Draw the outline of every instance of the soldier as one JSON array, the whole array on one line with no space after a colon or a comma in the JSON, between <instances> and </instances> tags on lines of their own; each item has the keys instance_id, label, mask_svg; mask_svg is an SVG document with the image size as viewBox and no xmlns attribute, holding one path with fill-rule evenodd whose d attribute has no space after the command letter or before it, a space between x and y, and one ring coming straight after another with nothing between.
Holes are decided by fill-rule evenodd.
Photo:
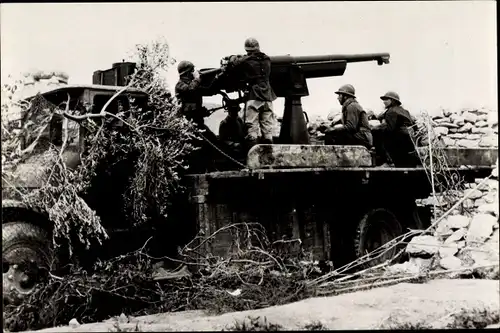
<instances>
[{"instance_id":1,"label":"soldier","mask_svg":"<svg viewBox=\"0 0 500 333\"><path fill-rule=\"evenodd\" d=\"M338 128L334 128L334 131L329 133L326 142L327 144L346 145L360 145L364 146L368 149L371 149L373 145L373 140L366 113L356 99L354 86L348 84L341 87L334 93L338 94L338 100L342 107L342 124Z\"/></svg>"},{"instance_id":2,"label":"soldier","mask_svg":"<svg viewBox=\"0 0 500 333\"><path fill-rule=\"evenodd\" d=\"M184 116L190 120L194 121L198 125L203 125L206 114L206 110L203 106L203 101L202 96L198 89L201 81L199 72L195 70L195 66L189 61L181 61L178 66L179 80L175 88L175 93L181 104L181 111Z\"/></svg>"},{"instance_id":3,"label":"soldier","mask_svg":"<svg viewBox=\"0 0 500 333\"><path fill-rule=\"evenodd\" d=\"M238 114L240 110L239 104L235 103L228 103L227 108L228 114L226 118L221 121L219 128L219 140L222 141L231 152L234 153L235 157L241 157L242 149L242 145L245 139L245 130L243 121Z\"/></svg>"},{"instance_id":4,"label":"soldier","mask_svg":"<svg viewBox=\"0 0 500 333\"><path fill-rule=\"evenodd\" d=\"M264 53L260 51L259 42L254 38L248 38L244 45L247 55L241 56L232 56L228 62L228 66L236 67L240 67L247 83L249 90L245 113L245 120L247 128L247 140L250 147L255 144L262 133L262 143L272 144L273 135L273 124L274 120L273 111L273 101L277 98L270 84L271 62L270 58Z\"/></svg>"},{"instance_id":5,"label":"soldier","mask_svg":"<svg viewBox=\"0 0 500 333\"><path fill-rule=\"evenodd\" d=\"M386 111L378 118L383 122L380 127L382 143L381 143L382 155L385 155L386 161L383 165L409 167L416 165L416 158L414 154L415 148L410 136L410 129L415 123L413 118L407 110L402 107L399 95L394 92L390 91L380 97L384 104Z\"/></svg>"}]
</instances>

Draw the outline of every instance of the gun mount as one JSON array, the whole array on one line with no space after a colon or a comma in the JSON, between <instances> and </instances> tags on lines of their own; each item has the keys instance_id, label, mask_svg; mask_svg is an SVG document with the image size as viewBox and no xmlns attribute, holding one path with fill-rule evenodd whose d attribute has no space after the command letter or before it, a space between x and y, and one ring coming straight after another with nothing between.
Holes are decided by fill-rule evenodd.
<instances>
[{"instance_id":1,"label":"gun mount","mask_svg":"<svg viewBox=\"0 0 500 333\"><path fill-rule=\"evenodd\" d=\"M289 144L306 144L310 143L300 97L309 96L309 92L306 79L338 76L342 76L345 72L348 63L376 61L378 65L389 64L390 53L374 53L372 54L334 55L306 56L293 57L289 55L275 56L270 56L272 64L270 82L276 96L285 98L285 106L279 142ZM221 59L221 67L217 69L209 68L200 70L202 80L201 85L202 95L209 96L220 94L222 90L228 93L246 91L246 83L239 68L232 68L228 66L228 57Z\"/></svg>"}]
</instances>

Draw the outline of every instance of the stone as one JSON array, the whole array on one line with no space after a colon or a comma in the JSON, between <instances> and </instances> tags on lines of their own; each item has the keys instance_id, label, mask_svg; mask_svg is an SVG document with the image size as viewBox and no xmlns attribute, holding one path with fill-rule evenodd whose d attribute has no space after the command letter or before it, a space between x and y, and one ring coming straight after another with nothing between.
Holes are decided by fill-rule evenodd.
<instances>
[{"instance_id":1,"label":"stone","mask_svg":"<svg viewBox=\"0 0 500 333\"><path fill-rule=\"evenodd\" d=\"M498 189L498 180L488 179L481 185L479 185L485 179L481 178L476 178L475 181L476 184L478 184L478 186L477 188L481 190L490 191L497 191Z\"/></svg>"},{"instance_id":2,"label":"stone","mask_svg":"<svg viewBox=\"0 0 500 333\"><path fill-rule=\"evenodd\" d=\"M462 116L464 117L465 122L471 123L474 124L477 120L477 115L476 115L473 113L469 112L465 112Z\"/></svg>"},{"instance_id":3,"label":"stone","mask_svg":"<svg viewBox=\"0 0 500 333\"><path fill-rule=\"evenodd\" d=\"M446 224L449 228L454 229L466 228L468 227L470 223L470 219L468 217L461 215L451 215L453 216L448 216L446 219Z\"/></svg>"},{"instance_id":4,"label":"stone","mask_svg":"<svg viewBox=\"0 0 500 333\"><path fill-rule=\"evenodd\" d=\"M483 127L487 127L488 125L489 124L485 121L479 121L475 123L475 127L481 128Z\"/></svg>"},{"instance_id":5,"label":"stone","mask_svg":"<svg viewBox=\"0 0 500 333\"><path fill-rule=\"evenodd\" d=\"M435 135L439 136L446 135L448 134L449 130L447 127L443 127L439 126L439 127L434 128L434 131Z\"/></svg>"},{"instance_id":6,"label":"stone","mask_svg":"<svg viewBox=\"0 0 500 333\"><path fill-rule=\"evenodd\" d=\"M474 126L470 123L466 123L466 124L457 129L458 134L459 133L463 133L470 132L471 130Z\"/></svg>"},{"instance_id":7,"label":"stone","mask_svg":"<svg viewBox=\"0 0 500 333\"><path fill-rule=\"evenodd\" d=\"M462 204L463 208L468 209L474 208L474 201L472 199L468 198L469 199L465 199Z\"/></svg>"},{"instance_id":8,"label":"stone","mask_svg":"<svg viewBox=\"0 0 500 333\"><path fill-rule=\"evenodd\" d=\"M464 239L463 241L459 241L458 240L457 245L459 249L463 249L466 245L466 241Z\"/></svg>"},{"instance_id":9,"label":"stone","mask_svg":"<svg viewBox=\"0 0 500 333\"><path fill-rule=\"evenodd\" d=\"M477 140L481 139L481 135L479 134L468 134L466 138L470 140Z\"/></svg>"},{"instance_id":10,"label":"stone","mask_svg":"<svg viewBox=\"0 0 500 333\"><path fill-rule=\"evenodd\" d=\"M439 248L439 252L440 258L445 258L450 256L454 256L458 251L458 245L455 243L446 243L448 244L444 244Z\"/></svg>"},{"instance_id":11,"label":"stone","mask_svg":"<svg viewBox=\"0 0 500 333\"><path fill-rule=\"evenodd\" d=\"M498 197L497 198L497 193L496 191L492 191L487 193L483 197L483 198L487 204L497 203L498 205L498 202L496 202Z\"/></svg>"},{"instance_id":12,"label":"stone","mask_svg":"<svg viewBox=\"0 0 500 333\"><path fill-rule=\"evenodd\" d=\"M444 127L450 129L456 129L460 127L459 125L454 124L450 122L441 122L438 124L440 127Z\"/></svg>"},{"instance_id":13,"label":"stone","mask_svg":"<svg viewBox=\"0 0 500 333\"><path fill-rule=\"evenodd\" d=\"M69 326L70 326L74 328L80 325L78 321L76 321L78 320L74 318L69 321Z\"/></svg>"},{"instance_id":14,"label":"stone","mask_svg":"<svg viewBox=\"0 0 500 333\"><path fill-rule=\"evenodd\" d=\"M129 321L127 316L123 313L121 313L118 319L119 322L122 323L127 323Z\"/></svg>"},{"instance_id":15,"label":"stone","mask_svg":"<svg viewBox=\"0 0 500 333\"><path fill-rule=\"evenodd\" d=\"M492 136L485 136L480 140L479 145L481 147L497 147L498 145L498 137Z\"/></svg>"},{"instance_id":16,"label":"stone","mask_svg":"<svg viewBox=\"0 0 500 333\"><path fill-rule=\"evenodd\" d=\"M483 204L479 206L478 207L478 212L484 214L488 214L494 216L498 216L498 204Z\"/></svg>"},{"instance_id":17,"label":"stone","mask_svg":"<svg viewBox=\"0 0 500 333\"><path fill-rule=\"evenodd\" d=\"M498 178L498 167L495 167L492 171L491 175L492 175L493 178Z\"/></svg>"},{"instance_id":18,"label":"stone","mask_svg":"<svg viewBox=\"0 0 500 333\"><path fill-rule=\"evenodd\" d=\"M462 268L462 264L461 260L453 256L449 256L442 259L440 259L439 264L442 268L449 270L454 270Z\"/></svg>"},{"instance_id":19,"label":"stone","mask_svg":"<svg viewBox=\"0 0 500 333\"><path fill-rule=\"evenodd\" d=\"M478 122L483 121L485 121L485 123L488 119L488 114L480 114L479 116L478 114L477 120Z\"/></svg>"},{"instance_id":20,"label":"stone","mask_svg":"<svg viewBox=\"0 0 500 333\"><path fill-rule=\"evenodd\" d=\"M457 145L460 147L469 148L474 148L478 146L478 142L476 141L471 140L467 139L462 139L457 141Z\"/></svg>"},{"instance_id":21,"label":"stone","mask_svg":"<svg viewBox=\"0 0 500 333\"><path fill-rule=\"evenodd\" d=\"M465 192L465 194L469 199L474 200L481 198L483 195L483 194L480 190L476 189L472 189Z\"/></svg>"},{"instance_id":22,"label":"stone","mask_svg":"<svg viewBox=\"0 0 500 333\"><path fill-rule=\"evenodd\" d=\"M447 146L455 146L456 144L456 140L452 139L448 137L443 137L442 140L444 145Z\"/></svg>"},{"instance_id":23,"label":"stone","mask_svg":"<svg viewBox=\"0 0 500 333\"><path fill-rule=\"evenodd\" d=\"M466 238L467 243L471 243L478 242L480 243L485 241L493 232L493 226L496 221L495 217L489 214L481 213L474 216L471 221Z\"/></svg>"},{"instance_id":24,"label":"stone","mask_svg":"<svg viewBox=\"0 0 500 333\"><path fill-rule=\"evenodd\" d=\"M465 228L460 228L462 229L459 229L454 232L445 240L444 244L448 244L460 241L464 238L467 232Z\"/></svg>"},{"instance_id":25,"label":"stone","mask_svg":"<svg viewBox=\"0 0 500 333\"><path fill-rule=\"evenodd\" d=\"M482 128L474 127L471 129L471 133L476 134L491 135L493 134L493 130L491 128L485 127Z\"/></svg>"},{"instance_id":26,"label":"stone","mask_svg":"<svg viewBox=\"0 0 500 333\"><path fill-rule=\"evenodd\" d=\"M438 125L442 123L449 122L450 120L446 117L442 118L437 118L434 120L433 120L437 125L438 123Z\"/></svg>"},{"instance_id":27,"label":"stone","mask_svg":"<svg viewBox=\"0 0 500 333\"><path fill-rule=\"evenodd\" d=\"M492 127L496 125L498 125L498 112L490 112L492 113L488 114L488 121L487 119L488 126Z\"/></svg>"},{"instance_id":28,"label":"stone","mask_svg":"<svg viewBox=\"0 0 500 333\"><path fill-rule=\"evenodd\" d=\"M474 203L474 207L479 207L483 205L487 204L485 199L483 198L478 198L480 199L476 199Z\"/></svg>"},{"instance_id":29,"label":"stone","mask_svg":"<svg viewBox=\"0 0 500 333\"><path fill-rule=\"evenodd\" d=\"M466 134L462 133L452 133L448 135L448 138L455 139L464 139L468 136Z\"/></svg>"},{"instance_id":30,"label":"stone","mask_svg":"<svg viewBox=\"0 0 500 333\"><path fill-rule=\"evenodd\" d=\"M440 243L436 237L432 236L416 236L411 240L406 249L406 252L410 254L415 256L424 255L433 255L437 253L439 249Z\"/></svg>"},{"instance_id":31,"label":"stone","mask_svg":"<svg viewBox=\"0 0 500 333\"><path fill-rule=\"evenodd\" d=\"M455 124L459 126L463 126L465 123L465 118L463 116L456 114L454 114L450 116L450 120Z\"/></svg>"}]
</instances>

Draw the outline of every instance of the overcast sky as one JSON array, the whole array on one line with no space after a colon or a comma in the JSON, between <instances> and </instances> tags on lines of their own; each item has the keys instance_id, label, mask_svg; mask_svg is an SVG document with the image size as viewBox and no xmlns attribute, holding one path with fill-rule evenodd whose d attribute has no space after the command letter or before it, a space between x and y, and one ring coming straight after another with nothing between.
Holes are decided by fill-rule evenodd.
<instances>
[{"instance_id":1,"label":"overcast sky","mask_svg":"<svg viewBox=\"0 0 500 333\"><path fill-rule=\"evenodd\" d=\"M112 63L125 59L136 43L146 42L162 35L170 44L172 56L179 60L189 59L199 67L218 67L221 57L243 52L244 39L252 35L260 41L262 51L272 55L311 55L388 52L392 55L390 65L379 66L374 62L363 64L349 64L344 77L309 80L310 96L303 99L304 109L311 114L326 115L328 111L339 106L333 93L341 84L350 83L355 86L359 101L364 107L380 111L383 106L378 96L389 90L398 91L406 107L413 113L442 107L453 108L468 106L497 107L496 1L486 1L366 2L192 3L169 3L1 4L1 75L4 80L8 73L14 75L30 69L63 70L70 74L70 83L91 83L93 70L110 68ZM177 74L174 66L168 76L170 86L175 85ZM277 115L282 113L282 101L277 101Z\"/></svg>"}]
</instances>

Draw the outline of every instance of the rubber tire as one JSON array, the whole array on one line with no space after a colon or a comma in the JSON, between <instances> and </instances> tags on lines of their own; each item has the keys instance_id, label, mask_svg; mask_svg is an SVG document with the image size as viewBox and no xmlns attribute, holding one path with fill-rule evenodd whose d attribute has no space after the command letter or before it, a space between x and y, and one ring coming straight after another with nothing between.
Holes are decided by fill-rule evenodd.
<instances>
[{"instance_id":1,"label":"rubber tire","mask_svg":"<svg viewBox=\"0 0 500 333\"><path fill-rule=\"evenodd\" d=\"M356 259L366 254L365 251L371 252L375 248L369 249L368 246L370 234L375 231L379 234L380 246L399 236L403 233L403 227L394 214L386 209L381 208L377 209L374 209L365 214L357 226L354 244ZM399 246L392 249L379 258L370 261L363 265L363 268L373 267L374 266L384 262L389 259L392 259L401 248L400 246Z\"/></svg>"},{"instance_id":2,"label":"rubber tire","mask_svg":"<svg viewBox=\"0 0 500 333\"><path fill-rule=\"evenodd\" d=\"M51 259L51 239L46 231L40 227L30 223L24 222L10 222L2 224L2 256L3 262L7 262L15 264L22 264L34 260L39 268L49 271L53 262ZM22 293L18 291L9 292L9 290L3 290L3 299L4 303L15 304L21 303L24 297L30 293ZM25 252L31 252L29 255Z\"/></svg>"}]
</instances>

